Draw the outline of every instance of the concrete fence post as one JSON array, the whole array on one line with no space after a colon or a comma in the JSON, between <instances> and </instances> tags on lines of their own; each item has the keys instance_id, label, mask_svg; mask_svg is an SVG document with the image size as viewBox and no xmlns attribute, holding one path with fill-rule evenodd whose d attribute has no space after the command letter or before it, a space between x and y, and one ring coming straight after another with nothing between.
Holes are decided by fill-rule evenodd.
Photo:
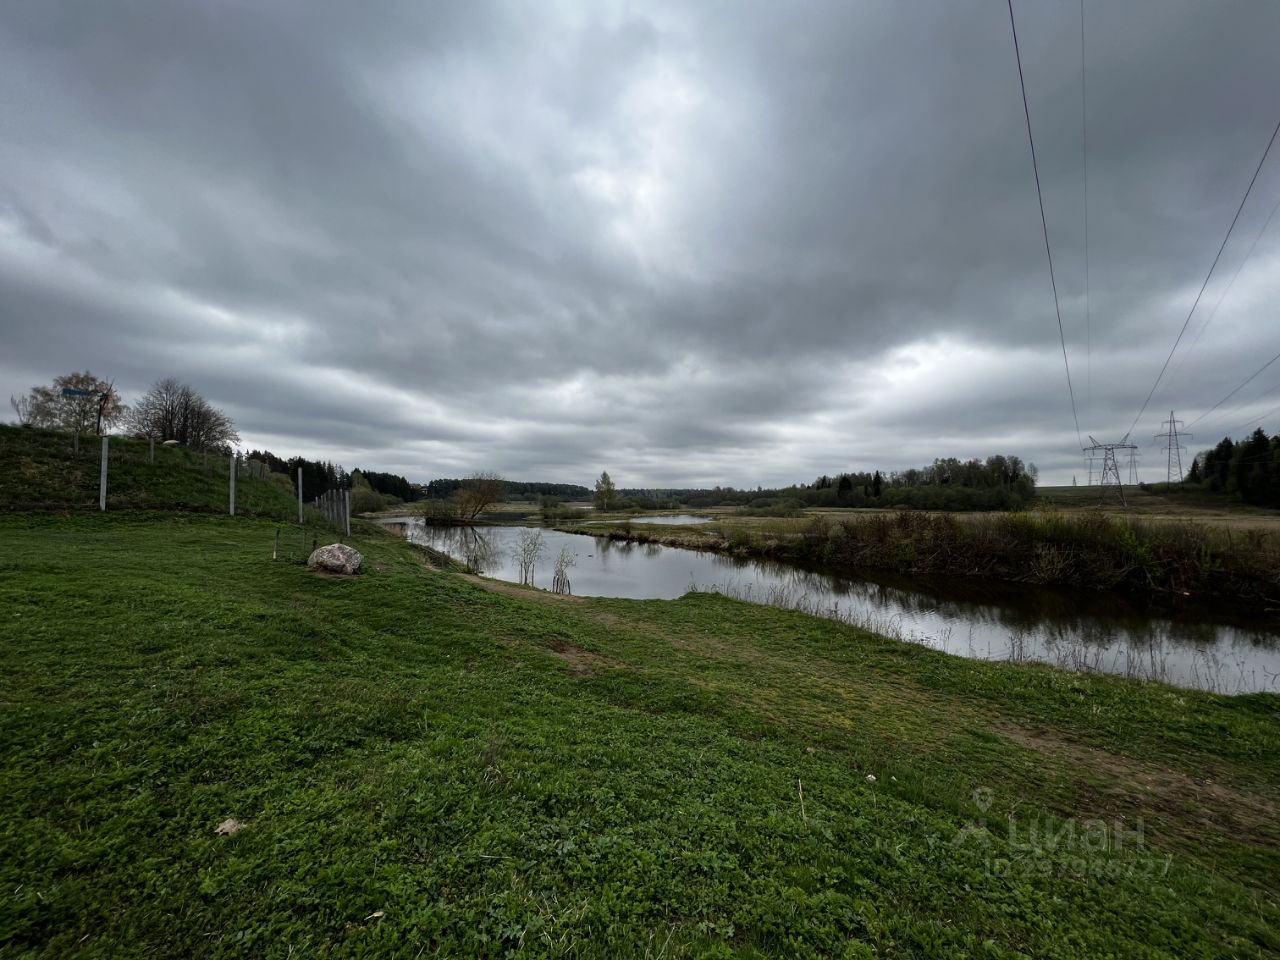
<instances>
[{"instance_id":1,"label":"concrete fence post","mask_svg":"<svg viewBox=\"0 0 1280 960\"><path fill-rule=\"evenodd\" d=\"M234 452L230 455L229 470L229 515L235 516L235 506L236 466L236 456Z\"/></svg>"},{"instance_id":2,"label":"concrete fence post","mask_svg":"<svg viewBox=\"0 0 1280 960\"><path fill-rule=\"evenodd\" d=\"M303 522L303 472L300 466L298 470L297 495L298 499L298 522L300 526Z\"/></svg>"},{"instance_id":3,"label":"concrete fence post","mask_svg":"<svg viewBox=\"0 0 1280 960\"><path fill-rule=\"evenodd\" d=\"M149 462L154 464L155 460L155 446L154 437L149 437Z\"/></svg>"},{"instance_id":4,"label":"concrete fence post","mask_svg":"<svg viewBox=\"0 0 1280 960\"><path fill-rule=\"evenodd\" d=\"M350 490L343 490L344 512L344 518L345 534L349 537L351 532L350 527L351 512L350 503Z\"/></svg>"},{"instance_id":5,"label":"concrete fence post","mask_svg":"<svg viewBox=\"0 0 1280 960\"><path fill-rule=\"evenodd\" d=\"M103 435L101 448L100 488L99 493L100 511L105 511L106 507L109 447L109 438Z\"/></svg>"}]
</instances>

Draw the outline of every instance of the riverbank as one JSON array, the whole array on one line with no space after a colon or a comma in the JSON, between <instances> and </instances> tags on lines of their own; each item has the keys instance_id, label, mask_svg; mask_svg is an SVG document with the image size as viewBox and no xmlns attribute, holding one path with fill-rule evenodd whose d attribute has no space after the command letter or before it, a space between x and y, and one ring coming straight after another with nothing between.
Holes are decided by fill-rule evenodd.
<instances>
[{"instance_id":1,"label":"riverbank","mask_svg":"<svg viewBox=\"0 0 1280 960\"><path fill-rule=\"evenodd\" d=\"M1177 598L1228 600L1260 613L1280 612L1280 533L1256 529L1241 531L1201 524L1142 520L1099 513L1063 513L1048 511L970 515L902 511L895 513L853 513L839 520L823 514L802 520L719 519L706 525L672 527L644 524L641 519L608 524L557 526L558 530L728 554L852 570L883 570L897 573L982 578Z\"/></svg>"},{"instance_id":2,"label":"riverbank","mask_svg":"<svg viewBox=\"0 0 1280 960\"><path fill-rule=\"evenodd\" d=\"M512 587L499 593L424 564L419 550L361 521L348 540L366 555L366 571L353 578L322 577L272 555L276 524L235 517L125 513L0 515L0 666L5 694L0 705L1 929L6 949L29 956L260 955L586 956L1263 957L1280 949L1274 878L1280 870L1280 698L1266 694L1232 698L1040 667L964 661L829 621L698 593L673 602L562 598Z\"/></svg>"}]
</instances>

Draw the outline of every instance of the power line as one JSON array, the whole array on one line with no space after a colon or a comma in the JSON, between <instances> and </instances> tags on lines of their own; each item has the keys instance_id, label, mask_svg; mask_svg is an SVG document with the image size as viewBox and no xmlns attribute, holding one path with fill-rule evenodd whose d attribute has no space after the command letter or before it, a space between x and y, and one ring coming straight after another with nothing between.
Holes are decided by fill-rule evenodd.
<instances>
[{"instance_id":1,"label":"power line","mask_svg":"<svg viewBox=\"0 0 1280 960\"><path fill-rule=\"evenodd\" d=\"M1127 438L1137 424L1147 407L1164 375L1196 308L1228 242L1241 213L1271 148L1280 132L1280 122L1278 122L1258 164L1210 268L1174 343L1153 385L1125 436Z\"/></svg>"},{"instance_id":2,"label":"power line","mask_svg":"<svg viewBox=\"0 0 1280 960\"><path fill-rule=\"evenodd\" d=\"M1055 307L1074 423L1080 447L1084 449L1083 441L1081 436L1065 341L1065 337L1054 268L1044 207L1042 190L1030 117L1013 9L1012 0L1007 0L1019 77L1038 200Z\"/></svg>"},{"instance_id":3,"label":"power line","mask_svg":"<svg viewBox=\"0 0 1280 960\"><path fill-rule=\"evenodd\" d=\"M1086 348L1087 356L1086 375L1086 416L1090 416L1091 406L1091 296L1089 242L1089 203L1087 149L1087 95L1085 61L1085 0L1080 0L1080 45L1081 65L1080 69L1082 117L1081 132L1082 154L1085 283L1086 289Z\"/></svg>"},{"instance_id":4,"label":"power line","mask_svg":"<svg viewBox=\"0 0 1280 960\"><path fill-rule=\"evenodd\" d=\"M1261 415L1253 417L1240 426L1233 429L1241 430L1246 428L1253 424L1264 420L1280 411L1280 405L1267 411ZM1276 391L1276 386L1263 393L1261 397L1265 397Z\"/></svg>"},{"instance_id":5,"label":"power line","mask_svg":"<svg viewBox=\"0 0 1280 960\"><path fill-rule=\"evenodd\" d=\"M1240 425L1232 428L1228 431L1228 435L1233 434L1246 429L1252 425L1268 418L1280 412L1280 406L1277 406L1258 416L1254 417ZM1262 395L1265 396L1274 391L1274 387L1273 389Z\"/></svg>"},{"instance_id":6,"label":"power line","mask_svg":"<svg viewBox=\"0 0 1280 960\"><path fill-rule=\"evenodd\" d=\"M1244 387L1278 360L1280 360L1280 353L1277 353L1261 367L1238 385L1228 394L1221 400L1194 420L1188 426L1193 426L1202 420L1237 393Z\"/></svg>"},{"instance_id":7,"label":"power line","mask_svg":"<svg viewBox=\"0 0 1280 960\"><path fill-rule=\"evenodd\" d=\"M1188 349L1170 376L1175 377L1185 364L1190 355L1215 317L1220 307L1234 285L1244 267L1252 256L1258 244L1280 209L1279 199L1254 239L1249 249L1238 265L1231 279L1217 301L1208 318L1199 330Z\"/></svg>"}]
</instances>

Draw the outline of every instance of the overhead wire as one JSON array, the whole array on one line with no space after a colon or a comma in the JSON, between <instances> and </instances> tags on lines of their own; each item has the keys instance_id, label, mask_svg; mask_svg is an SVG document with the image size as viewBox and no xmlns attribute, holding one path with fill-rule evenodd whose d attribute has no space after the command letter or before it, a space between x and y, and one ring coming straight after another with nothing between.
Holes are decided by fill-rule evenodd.
<instances>
[{"instance_id":1,"label":"overhead wire","mask_svg":"<svg viewBox=\"0 0 1280 960\"><path fill-rule=\"evenodd\" d=\"M1088 170L1087 113L1087 94L1085 60L1085 0L1080 0L1080 53L1082 174L1083 184L1083 220L1084 264L1086 303L1086 418L1090 416L1092 403L1091 396L1091 297L1089 239L1089 193Z\"/></svg>"},{"instance_id":2,"label":"overhead wire","mask_svg":"<svg viewBox=\"0 0 1280 960\"><path fill-rule=\"evenodd\" d=\"M1263 372L1280 359L1279 352L1257 370L1247 377L1223 398L1189 424L1188 429L1203 420L1210 414L1221 406Z\"/></svg>"},{"instance_id":3,"label":"overhead wire","mask_svg":"<svg viewBox=\"0 0 1280 960\"><path fill-rule=\"evenodd\" d=\"M1191 344L1183 354L1170 377L1176 377L1199 342L1205 332L1216 316L1217 312L1245 266L1252 256L1259 242L1270 226L1280 208L1280 199L1271 210L1270 214L1255 237L1249 249L1239 263L1228 284L1216 302L1214 307L1206 321L1199 329Z\"/></svg>"},{"instance_id":4,"label":"overhead wire","mask_svg":"<svg viewBox=\"0 0 1280 960\"><path fill-rule=\"evenodd\" d=\"M1276 126L1261 157L1228 229L1198 293L1173 345L1139 411L1125 435L1124 440L1130 435L1141 418L1161 381L1198 305L1237 223L1254 185L1280 130L1280 121Z\"/></svg>"},{"instance_id":5,"label":"overhead wire","mask_svg":"<svg viewBox=\"0 0 1280 960\"><path fill-rule=\"evenodd\" d=\"M1055 308L1074 423L1080 448L1084 449L1071 377L1060 304L1044 206L1043 195L1030 117L1024 77L1012 0L1007 0L1025 118L1032 161L1047 259L1048 263Z\"/></svg>"},{"instance_id":6,"label":"overhead wire","mask_svg":"<svg viewBox=\"0 0 1280 960\"><path fill-rule=\"evenodd\" d=\"M1280 413L1280 406L1277 406L1259 416L1253 417L1234 430L1242 430L1277 413Z\"/></svg>"}]
</instances>

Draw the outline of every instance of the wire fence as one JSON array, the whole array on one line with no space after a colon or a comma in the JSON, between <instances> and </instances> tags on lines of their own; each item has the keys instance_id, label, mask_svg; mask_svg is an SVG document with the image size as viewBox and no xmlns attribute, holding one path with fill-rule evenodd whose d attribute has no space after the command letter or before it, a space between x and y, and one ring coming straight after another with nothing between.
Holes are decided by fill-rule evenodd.
<instances>
[{"instance_id":1,"label":"wire fence","mask_svg":"<svg viewBox=\"0 0 1280 960\"><path fill-rule=\"evenodd\" d=\"M330 523L342 530L346 535L350 535L350 491L346 489L335 488L327 491L315 499L313 504Z\"/></svg>"},{"instance_id":2,"label":"wire fence","mask_svg":"<svg viewBox=\"0 0 1280 960\"><path fill-rule=\"evenodd\" d=\"M0 472L0 509L89 509L99 512L122 510L176 510L249 516L331 527L348 534L350 530L350 493L339 484L316 497L317 486L298 469L287 473L272 469L267 462L230 450L200 450L151 438L89 434L38 428L21 428L0 425L0 460L11 468Z\"/></svg>"}]
</instances>

